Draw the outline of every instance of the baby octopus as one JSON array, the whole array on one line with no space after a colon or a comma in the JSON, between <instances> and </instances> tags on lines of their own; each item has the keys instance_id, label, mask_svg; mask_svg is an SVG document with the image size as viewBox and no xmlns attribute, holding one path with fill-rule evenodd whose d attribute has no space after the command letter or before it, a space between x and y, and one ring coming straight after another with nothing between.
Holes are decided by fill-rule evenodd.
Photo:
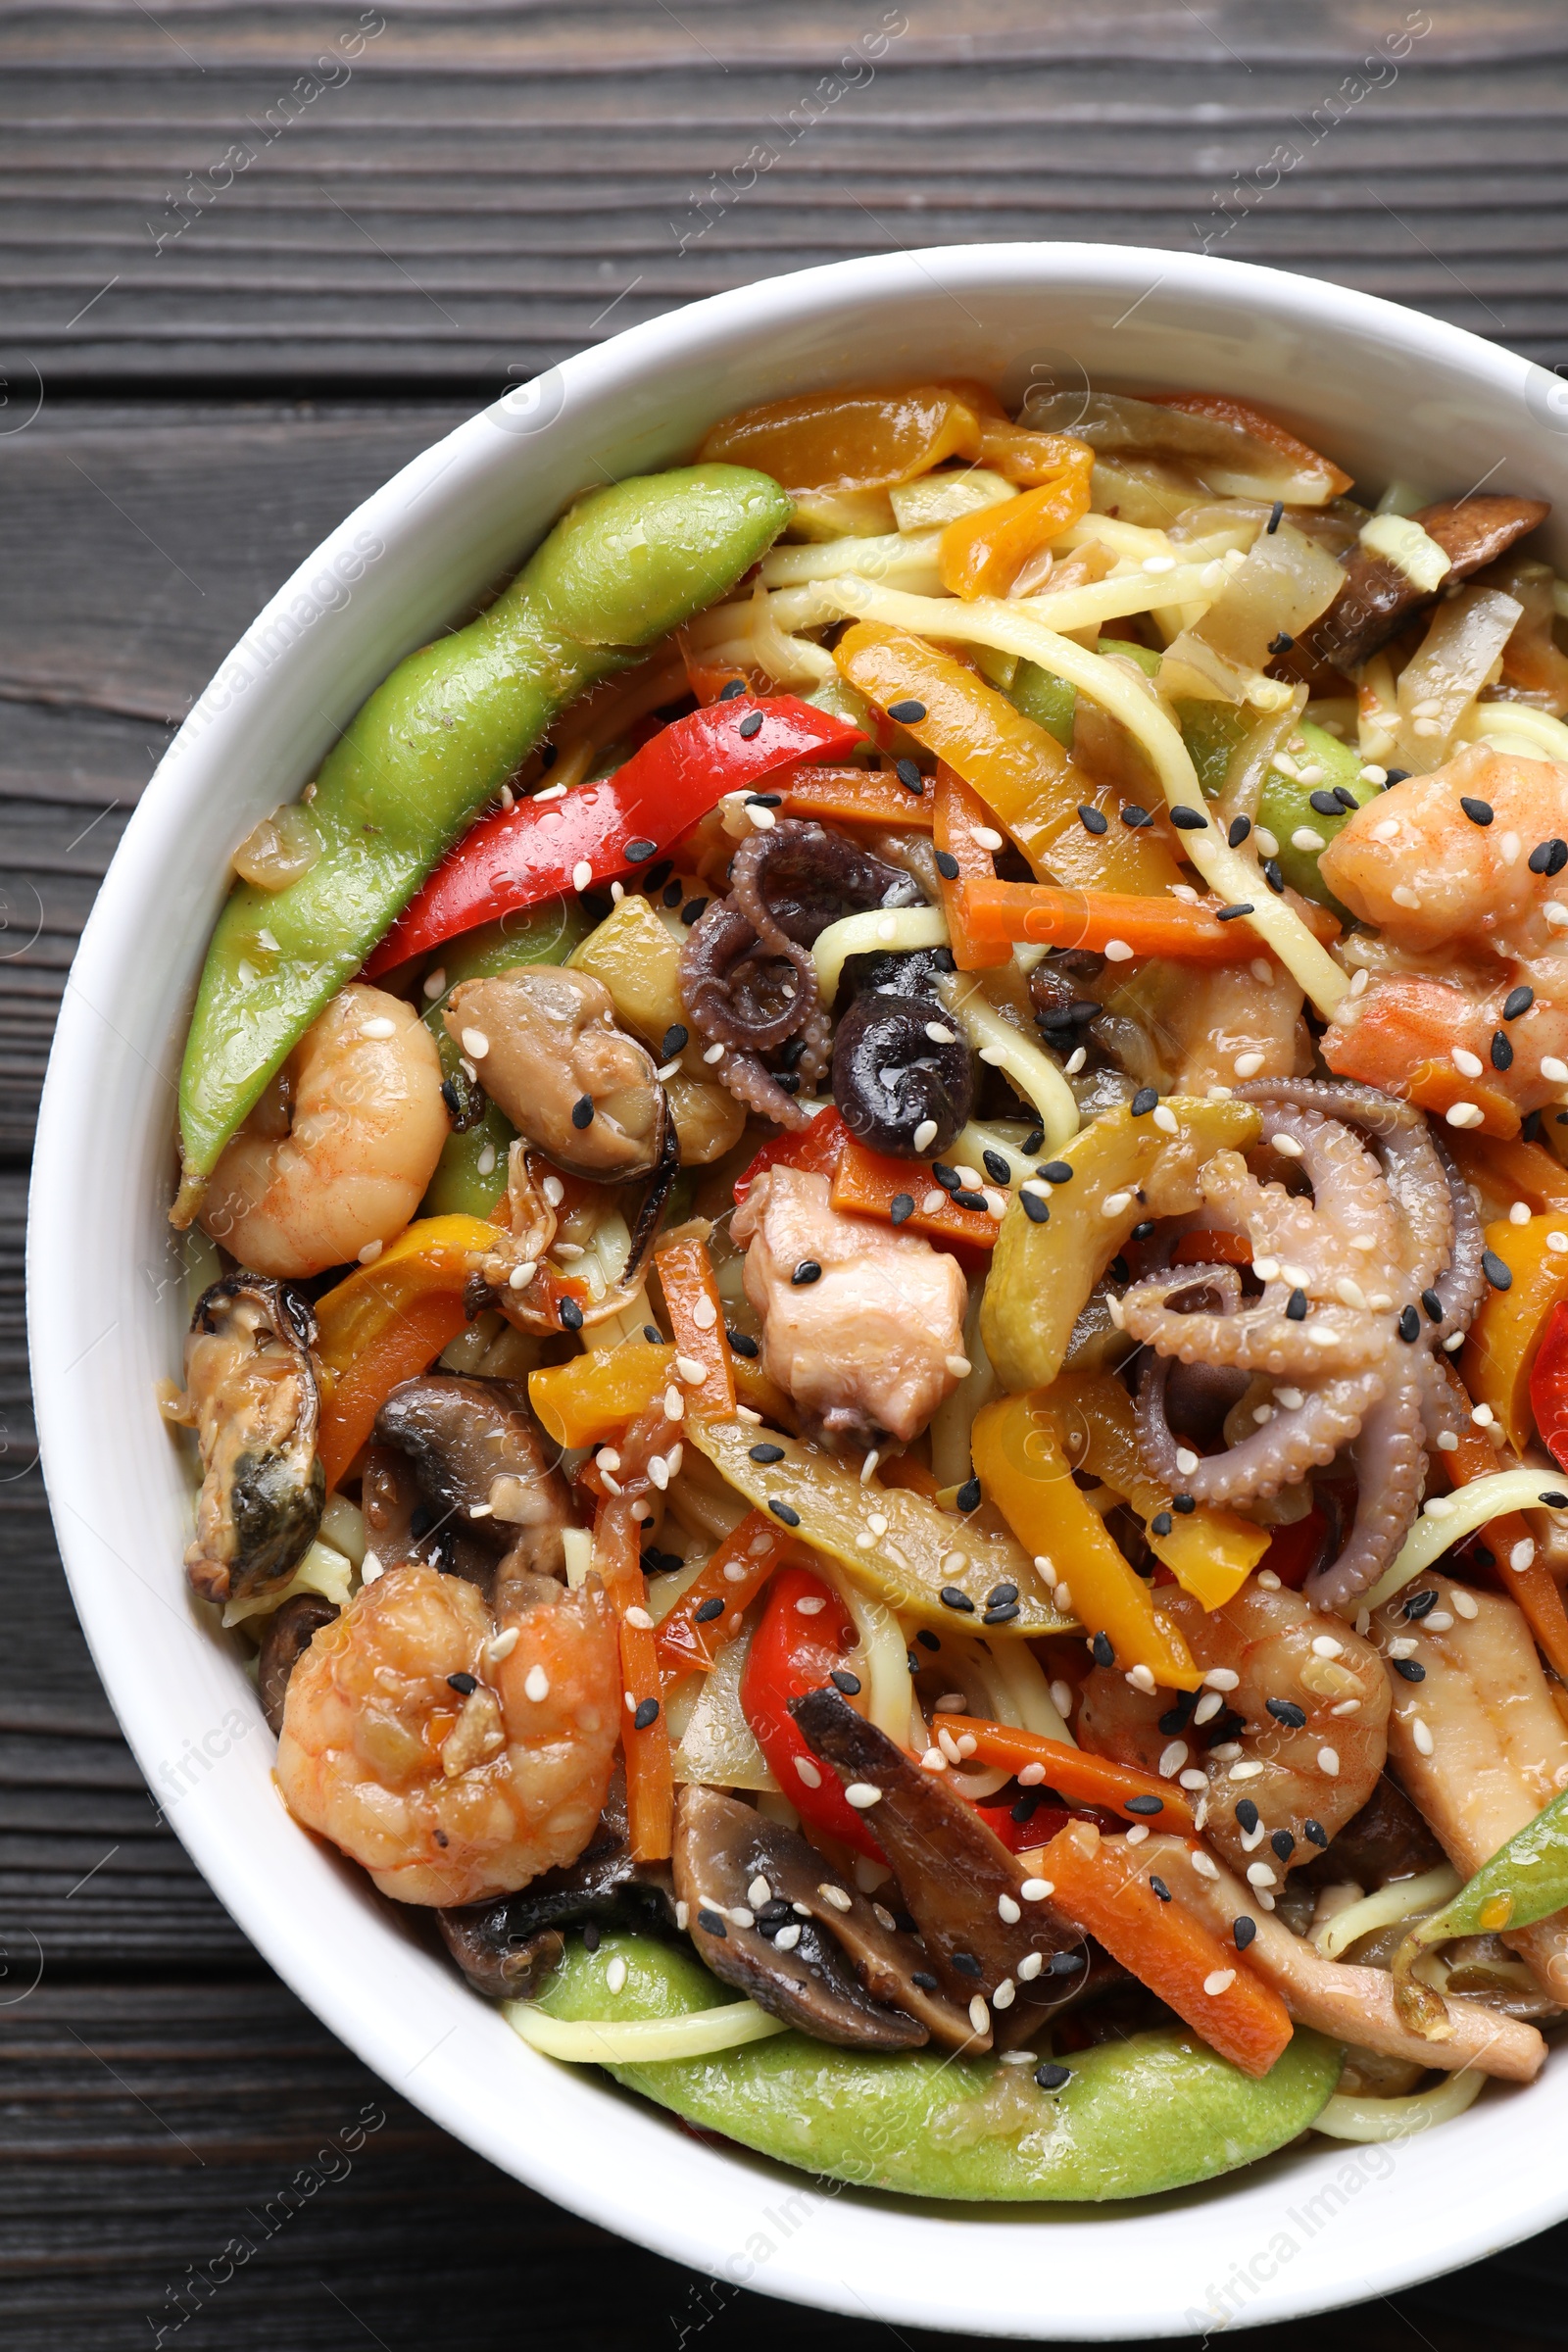
<instances>
[{"instance_id":1,"label":"baby octopus","mask_svg":"<svg viewBox=\"0 0 1568 2352\"><path fill-rule=\"evenodd\" d=\"M1470 1321L1482 1291L1482 1236L1472 1199L1417 1109L1366 1087L1307 1080L1260 1080L1236 1091L1261 1109L1263 1142L1298 1165L1311 1186L1311 1199L1253 1176L1238 1152L1217 1153L1203 1174L1204 1223L1249 1238L1263 1296L1244 1301L1234 1267L1185 1268L1152 1276L1127 1292L1121 1309L1128 1333L1151 1348L1138 1397L1140 1446L1151 1475L1203 1502L1225 1504L1272 1494L1348 1446L1359 1488L1355 1520L1345 1547L1306 1587L1315 1606L1343 1609L1375 1582L1396 1552L1418 1506L1426 1472L1424 1438L1447 1426L1446 1385L1433 1351ZM1244 1370L1276 1383L1252 1433L1220 1453L1196 1459L1180 1452L1164 1407L1172 1357Z\"/></svg>"}]
</instances>

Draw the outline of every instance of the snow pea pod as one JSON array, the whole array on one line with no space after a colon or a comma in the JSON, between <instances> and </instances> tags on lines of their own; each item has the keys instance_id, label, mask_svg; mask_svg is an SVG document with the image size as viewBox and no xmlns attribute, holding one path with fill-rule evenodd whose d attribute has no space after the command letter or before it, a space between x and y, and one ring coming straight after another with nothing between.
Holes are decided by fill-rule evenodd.
<instances>
[{"instance_id":1,"label":"snow pea pod","mask_svg":"<svg viewBox=\"0 0 1568 2352\"><path fill-rule=\"evenodd\" d=\"M179 1085L183 1179L174 1221L189 1222L220 1152L311 1022L351 975L460 833L574 699L726 591L774 539L791 508L774 481L754 470L714 463L623 481L586 496L558 523L512 585L476 620L407 657L369 698L321 763L307 815L320 852L309 869L276 893L237 882L219 919L200 984Z\"/></svg>"},{"instance_id":2,"label":"snow pea pod","mask_svg":"<svg viewBox=\"0 0 1568 2352\"><path fill-rule=\"evenodd\" d=\"M1407 2022L1432 2038L1448 2038L1444 2001L1411 1973L1422 1954L1442 1942L1457 1937L1525 1929L1568 1907L1568 1791L1554 1799L1511 1838L1440 1910L1411 1929L1396 1952L1393 1968L1396 2003Z\"/></svg>"},{"instance_id":3,"label":"snow pea pod","mask_svg":"<svg viewBox=\"0 0 1568 2352\"><path fill-rule=\"evenodd\" d=\"M1179 2027L1141 2034L1063 2058L1055 2089L1043 2088L1030 2069L925 2048L884 2055L825 2044L793 2031L696 2058L611 2065L612 2077L699 2127L817 2176L913 2196L985 2201L1099 2201L1148 2195L1203 2180L1268 2154L1307 2129L1334 2090L1344 2055L1339 2046L1299 2028L1266 2079L1252 2081ZM538 2005L559 2019L669 2019L723 2003L727 1991L689 1952L634 1936L605 1934L593 1954L574 1940ZM612 1992L607 1972L617 1959L626 1966L623 1985Z\"/></svg>"}]
</instances>

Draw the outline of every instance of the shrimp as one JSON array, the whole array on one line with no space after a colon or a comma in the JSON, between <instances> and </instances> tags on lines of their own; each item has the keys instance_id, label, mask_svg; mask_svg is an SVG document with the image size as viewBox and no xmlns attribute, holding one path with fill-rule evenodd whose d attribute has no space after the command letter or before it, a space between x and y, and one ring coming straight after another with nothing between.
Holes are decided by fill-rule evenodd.
<instances>
[{"instance_id":1,"label":"shrimp","mask_svg":"<svg viewBox=\"0 0 1568 2352\"><path fill-rule=\"evenodd\" d=\"M1250 963L1183 973L1183 989L1166 1016L1179 1056L1176 1092L1201 1095L1214 1085L1233 1086L1238 1077L1291 1077L1308 1074L1312 1065L1312 1045L1302 1017L1303 992L1287 971L1272 959L1261 955Z\"/></svg>"},{"instance_id":2,"label":"shrimp","mask_svg":"<svg viewBox=\"0 0 1568 2352\"><path fill-rule=\"evenodd\" d=\"M1207 1784L1195 1812L1199 1827L1264 1901L1290 1869L1306 1861L1359 1811L1375 1788L1387 1755L1388 1679L1377 1650L1338 1618L1316 1612L1295 1591L1264 1589L1253 1579L1224 1606L1207 1613L1194 1597L1169 1588L1159 1592L1159 1609L1179 1624L1197 1662L1214 1678L1202 1691L1168 1701L1137 1691L1116 1670L1096 1666L1084 1684L1078 1738L1089 1750L1164 1775L1200 1773ZM1222 1737L1207 1750L1197 1735L1211 1723Z\"/></svg>"},{"instance_id":3,"label":"shrimp","mask_svg":"<svg viewBox=\"0 0 1568 2352\"><path fill-rule=\"evenodd\" d=\"M466 1904L519 1889L545 1871L576 1860L602 1814L614 1763L621 1681L614 1620L602 1592L566 1590L547 1578L514 1579L498 1624L475 1586L416 1561L388 1571L361 1591L341 1616L313 1640L289 1680L276 1764L278 1785L291 1814L365 1866L382 1892L400 1901L441 1907Z\"/></svg>"},{"instance_id":4,"label":"shrimp","mask_svg":"<svg viewBox=\"0 0 1568 2352\"><path fill-rule=\"evenodd\" d=\"M202 1224L242 1265L264 1275L305 1277L359 1257L368 1247L391 1240L414 1216L449 1134L438 1050L426 1026L403 1001L361 983L347 985L313 1024L218 1162L202 1212Z\"/></svg>"},{"instance_id":5,"label":"shrimp","mask_svg":"<svg viewBox=\"0 0 1568 2352\"><path fill-rule=\"evenodd\" d=\"M1555 877L1568 830L1568 766L1472 746L1428 775L1408 778L1360 809L1319 858L1321 875L1358 917L1379 927L1380 940L1356 945L1371 985L1343 1004L1322 1045L1330 1068L1374 1084L1446 1109L1448 1101L1473 1098L1475 1081L1523 1115L1559 1098L1562 1083L1544 1074L1543 1063L1568 1059L1568 905ZM1521 988L1531 991L1526 1011L1505 1018L1505 1006ZM1441 1065L1422 1084L1422 1063Z\"/></svg>"}]
</instances>

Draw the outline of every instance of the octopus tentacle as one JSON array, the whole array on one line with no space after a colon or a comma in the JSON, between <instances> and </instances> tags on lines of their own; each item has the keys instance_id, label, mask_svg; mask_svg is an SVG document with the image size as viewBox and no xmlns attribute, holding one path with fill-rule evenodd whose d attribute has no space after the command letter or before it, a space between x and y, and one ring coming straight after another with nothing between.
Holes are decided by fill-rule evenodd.
<instances>
[{"instance_id":1,"label":"octopus tentacle","mask_svg":"<svg viewBox=\"0 0 1568 2352\"><path fill-rule=\"evenodd\" d=\"M1337 1558L1307 1581L1305 1595L1314 1607L1343 1611L1373 1587L1396 1554L1418 1510L1428 1464L1422 1438L1424 1381L1410 1369L1402 1369L1379 1403L1367 1416L1350 1451L1358 1486L1357 1509L1349 1537Z\"/></svg>"},{"instance_id":2,"label":"octopus tentacle","mask_svg":"<svg viewBox=\"0 0 1568 2352\"><path fill-rule=\"evenodd\" d=\"M1451 1252L1447 1266L1431 1284L1444 1309L1442 1319L1431 1331L1431 1342L1439 1347L1457 1330L1467 1329L1477 1310L1487 1286L1483 1263L1486 1241L1480 1218L1468 1187L1448 1153L1435 1138L1432 1145L1445 1176L1452 1212Z\"/></svg>"},{"instance_id":3,"label":"octopus tentacle","mask_svg":"<svg viewBox=\"0 0 1568 2352\"><path fill-rule=\"evenodd\" d=\"M1309 1322L1294 1320L1285 1311L1289 1294L1285 1285L1271 1282L1262 1299L1234 1314L1183 1313L1167 1304L1170 1292L1187 1287L1187 1280L1164 1275L1140 1283L1122 1297L1123 1329L1163 1355L1281 1376L1300 1376L1312 1381L1359 1367L1381 1352L1386 1342L1376 1319L1363 1310L1328 1304L1317 1306Z\"/></svg>"},{"instance_id":4,"label":"octopus tentacle","mask_svg":"<svg viewBox=\"0 0 1568 2352\"><path fill-rule=\"evenodd\" d=\"M1165 1398L1169 1360L1152 1355L1142 1369L1136 1406L1140 1453L1152 1476L1205 1504L1224 1505L1275 1494L1280 1487L1298 1482L1310 1467L1328 1467L1341 1447L1358 1437L1367 1414L1383 1399L1387 1384L1381 1370L1375 1368L1345 1378L1331 1379L1306 1394L1295 1409L1275 1408L1274 1417L1250 1437L1218 1454L1200 1458L1193 1472L1181 1473L1177 1463L1177 1444L1166 1417Z\"/></svg>"}]
</instances>

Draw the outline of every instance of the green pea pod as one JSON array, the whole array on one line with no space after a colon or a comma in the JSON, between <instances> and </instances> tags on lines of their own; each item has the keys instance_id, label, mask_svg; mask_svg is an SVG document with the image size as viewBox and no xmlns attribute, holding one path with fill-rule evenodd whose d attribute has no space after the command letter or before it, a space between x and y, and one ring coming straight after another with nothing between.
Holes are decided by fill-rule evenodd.
<instances>
[{"instance_id":1,"label":"green pea pod","mask_svg":"<svg viewBox=\"0 0 1568 2352\"><path fill-rule=\"evenodd\" d=\"M557 525L514 582L477 620L406 658L369 698L322 762L308 816L321 852L307 872L275 894L238 882L218 921L200 984L180 1077L180 1118L184 1164L176 1220L188 1221L222 1149L310 1023L354 972L447 849L573 700L724 593L768 546L789 515L791 502L771 478L750 469L710 464L624 481L586 496Z\"/></svg>"},{"instance_id":2,"label":"green pea pod","mask_svg":"<svg viewBox=\"0 0 1568 2352\"><path fill-rule=\"evenodd\" d=\"M1408 2024L1431 2038L1447 2038L1446 2011L1442 1998L1411 1974L1423 1952L1453 1937L1524 1929L1568 1907L1568 1792L1562 1793L1506 1842L1444 1907L1409 1931L1396 1952L1392 1970L1396 2006Z\"/></svg>"},{"instance_id":3,"label":"green pea pod","mask_svg":"<svg viewBox=\"0 0 1568 2352\"><path fill-rule=\"evenodd\" d=\"M447 1034L442 1016L451 992L465 980L487 976L523 964L564 964L594 926L577 903L557 897L460 935L436 953L425 986L438 972L443 986L427 1003L423 1017L437 1046L445 1084L462 1089L461 1050ZM460 1213L488 1218L505 1187L508 1153L516 1132L495 1102L489 1102L477 1123L449 1136L419 1210L421 1217Z\"/></svg>"},{"instance_id":4,"label":"green pea pod","mask_svg":"<svg viewBox=\"0 0 1568 2352\"><path fill-rule=\"evenodd\" d=\"M792 2031L700 2058L611 2066L613 2078L697 2126L809 2173L886 2191L933 2198L995 2201L1098 2201L1149 2195L1200 2181L1273 2152L1309 2126L1335 2089L1344 2054L1339 2046L1299 2028L1266 2080L1250 2080L1180 2027L1142 2034L1064 2058L1067 2080L1054 2092L1037 2085L1032 2070L986 2058L965 2061L932 2048L882 2056L829 2045ZM637 1936L605 1935L592 1955L574 1938L539 2004L556 2018L621 2022L668 2018L720 2005L729 1994L689 1952ZM625 1962L625 1983L612 1992L607 1971L615 1959Z\"/></svg>"}]
</instances>

